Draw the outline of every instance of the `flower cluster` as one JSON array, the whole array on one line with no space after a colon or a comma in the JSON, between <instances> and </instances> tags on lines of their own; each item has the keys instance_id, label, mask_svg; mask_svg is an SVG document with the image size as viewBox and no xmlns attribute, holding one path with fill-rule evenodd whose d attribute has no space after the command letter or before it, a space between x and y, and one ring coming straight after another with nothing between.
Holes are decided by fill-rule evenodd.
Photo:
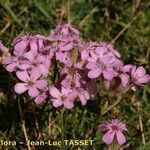
<instances>
[{"instance_id":1,"label":"flower cluster","mask_svg":"<svg viewBox=\"0 0 150 150\"><path fill-rule=\"evenodd\" d=\"M128 131L128 130L125 124L120 121L116 119L113 119L111 120L105 124L106 123L102 123L99 127L99 130L103 132L106 132L103 137L103 141L107 144L108 144L108 145L112 143L115 138L121 146L123 144L126 142L126 139L122 132L127 131Z\"/></svg>"},{"instance_id":2,"label":"flower cluster","mask_svg":"<svg viewBox=\"0 0 150 150\"><path fill-rule=\"evenodd\" d=\"M17 77L20 81L15 85L14 89L16 93L21 94L28 91L28 95L38 104L45 102L46 99L50 99L54 107L58 107L63 106L68 109L74 108L74 100L80 100L82 105L86 105L87 101L89 100L91 95L98 94L97 81L101 81L107 89L111 86L112 81L117 78L118 78L120 82L118 88L124 88L130 85L133 90L137 86L142 86L150 81L150 77L142 66L138 67L134 65L130 64L125 65L121 59L118 51L110 44L106 43L88 42L83 40L80 36L79 31L72 26L68 24L61 24L56 27L48 36L40 35L20 35L15 38L14 39L11 45L11 48L6 48L0 41L0 48L2 52L9 52L9 55L3 59L2 63L6 68L7 71L11 72L15 72ZM50 84L50 78L52 82Z\"/></svg>"}]
</instances>

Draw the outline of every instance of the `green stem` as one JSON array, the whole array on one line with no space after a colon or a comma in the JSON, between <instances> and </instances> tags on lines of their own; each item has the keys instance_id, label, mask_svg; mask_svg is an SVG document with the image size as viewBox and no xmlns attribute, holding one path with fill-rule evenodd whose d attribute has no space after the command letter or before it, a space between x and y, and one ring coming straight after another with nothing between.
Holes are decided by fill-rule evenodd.
<instances>
[{"instance_id":1,"label":"green stem","mask_svg":"<svg viewBox=\"0 0 150 150\"><path fill-rule=\"evenodd\" d=\"M67 128L63 125L65 125L64 118L65 109L62 109L61 116L61 131L62 145L62 149L65 150L66 150L66 148L64 144L65 136L65 128Z\"/></svg>"}]
</instances>

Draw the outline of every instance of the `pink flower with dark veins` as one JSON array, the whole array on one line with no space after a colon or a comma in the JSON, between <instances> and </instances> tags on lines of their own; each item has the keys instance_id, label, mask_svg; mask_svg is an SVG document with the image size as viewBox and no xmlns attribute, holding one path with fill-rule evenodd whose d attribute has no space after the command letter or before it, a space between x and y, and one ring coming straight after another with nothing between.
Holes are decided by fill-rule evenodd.
<instances>
[{"instance_id":1,"label":"pink flower with dark veins","mask_svg":"<svg viewBox=\"0 0 150 150\"><path fill-rule=\"evenodd\" d=\"M71 64L71 60L69 56L70 56L70 53L68 52L62 52L60 51L55 53L56 59L57 60L62 63L68 65L66 64Z\"/></svg>"},{"instance_id":2,"label":"pink flower with dark veins","mask_svg":"<svg viewBox=\"0 0 150 150\"><path fill-rule=\"evenodd\" d=\"M95 53L95 46L97 46L97 42L96 44L93 42L87 43L89 42L84 42L83 45L84 43L84 47L81 52L81 56L82 60L86 60L90 57Z\"/></svg>"},{"instance_id":3,"label":"pink flower with dark veins","mask_svg":"<svg viewBox=\"0 0 150 150\"><path fill-rule=\"evenodd\" d=\"M28 52L26 53L22 56L25 56L23 57L29 60L28 67L29 71L31 74L38 73L40 77L42 74L43 76L47 76L49 71L50 64L49 59L45 59L39 55L35 55L31 52Z\"/></svg>"},{"instance_id":4,"label":"pink flower with dark veins","mask_svg":"<svg viewBox=\"0 0 150 150\"><path fill-rule=\"evenodd\" d=\"M15 56L7 56L9 57L5 57L2 62L3 65L6 65L6 70L10 72L21 70L25 70L28 69L29 64L28 66L28 60L24 59L26 58Z\"/></svg>"},{"instance_id":5,"label":"pink flower with dark veins","mask_svg":"<svg viewBox=\"0 0 150 150\"><path fill-rule=\"evenodd\" d=\"M56 38L60 40L60 39L71 38L69 37L74 38L79 38L79 31L72 26L73 25L67 24L60 24L56 26L56 28L51 31L50 35L51 37Z\"/></svg>"},{"instance_id":6,"label":"pink flower with dark veins","mask_svg":"<svg viewBox=\"0 0 150 150\"><path fill-rule=\"evenodd\" d=\"M61 73L63 76L63 74L65 75L65 79L61 82L61 85L65 86L63 87L68 87L72 85L72 84L77 87L80 87L81 86L80 81L81 76L80 75L78 72L78 70L81 70L82 69L82 65L78 63L73 64L72 62L72 65L68 65L70 64L63 66L65 67L61 69Z\"/></svg>"},{"instance_id":7,"label":"pink flower with dark veins","mask_svg":"<svg viewBox=\"0 0 150 150\"><path fill-rule=\"evenodd\" d=\"M21 35L23 36L18 36L14 39L12 44L14 47L14 55L19 55L19 56L23 55L23 53L30 51L32 51L32 53L37 53L38 49L38 44L37 37L30 35Z\"/></svg>"},{"instance_id":8,"label":"pink flower with dark veins","mask_svg":"<svg viewBox=\"0 0 150 150\"><path fill-rule=\"evenodd\" d=\"M60 91L55 87L54 86L50 88L50 94L52 97L51 101L52 101L54 107L56 107L56 108L61 106L64 105L64 107L68 109L72 109L74 107L74 103L73 103L76 97L77 97L77 93L74 91L73 91L69 88L67 88L61 87L61 91Z\"/></svg>"},{"instance_id":9,"label":"pink flower with dark veins","mask_svg":"<svg viewBox=\"0 0 150 150\"><path fill-rule=\"evenodd\" d=\"M150 75L148 74L146 74L146 69L145 71L144 67L140 66L140 67L133 66L131 70L131 79L134 84L138 86L142 86L150 81Z\"/></svg>"},{"instance_id":10,"label":"pink flower with dark veins","mask_svg":"<svg viewBox=\"0 0 150 150\"><path fill-rule=\"evenodd\" d=\"M87 63L86 68L90 70L88 73L88 77L92 79L99 77L102 73L103 75L103 77L107 80L111 80L113 79L115 75L115 70L114 72L113 68L115 65L116 58L112 55L108 54L104 54L104 51L99 51L96 56L96 54L95 54L91 57L88 59L88 65Z\"/></svg>"},{"instance_id":11,"label":"pink flower with dark veins","mask_svg":"<svg viewBox=\"0 0 150 150\"><path fill-rule=\"evenodd\" d=\"M41 92L34 100L35 103L38 104L44 103L46 99L50 96L49 92L49 88L47 87L45 87L45 88L41 90Z\"/></svg>"},{"instance_id":12,"label":"pink flower with dark veins","mask_svg":"<svg viewBox=\"0 0 150 150\"><path fill-rule=\"evenodd\" d=\"M19 71L17 72L16 73L17 77L23 82L21 83L17 83L14 88L16 93L21 94L28 90L28 95L32 97L35 97L39 95L41 93L38 91L44 89L47 85L47 81L43 79L39 79L40 75L39 77L39 74L35 74L37 73L29 75L27 72L28 71Z\"/></svg>"},{"instance_id":13,"label":"pink flower with dark veins","mask_svg":"<svg viewBox=\"0 0 150 150\"><path fill-rule=\"evenodd\" d=\"M77 88L78 96L80 100L82 105L86 105L88 99L89 100L90 99L90 95L87 91L82 88Z\"/></svg>"},{"instance_id":14,"label":"pink flower with dark veins","mask_svg":"<svg viewBox=\"0 0 150 150\"><path fill-rule=\"evenodd\" d=\"M104 135L102 139L104 142L105 143L109 145L115 140L113 139L117 140L117 142L121 145L125 143L126 141L126 139L123 133L124 131L128 131L128 130L126 126L127 125L122 122L116 119L112 119L112 120L105 124L103 123L99 126L99 130L103 132L107 132Z\"/></svg>"},{"instance_id":15,"label":"pink flower with dark veins","mask_svg":"<svg viewBox=\"0 0 150 150\"><path fill-rule=\"evenodd\" d=\"M128 74L130 71L132 67L132 65L128 64L129 65L124 65L122 61L118 60L118 61L115 66L114 69L116 71L116 75L114 76L118 76L121 80L121 84L124 88L125 87L128 85L130 78L130 76Z\"/></svg>"}]
</instances>

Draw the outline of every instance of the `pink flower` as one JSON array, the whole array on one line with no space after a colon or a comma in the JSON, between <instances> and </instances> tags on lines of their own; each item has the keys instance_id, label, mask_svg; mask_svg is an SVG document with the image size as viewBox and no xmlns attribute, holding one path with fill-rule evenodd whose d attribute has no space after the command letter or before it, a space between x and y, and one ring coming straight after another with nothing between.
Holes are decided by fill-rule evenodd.
<instances>
[{"instance_id":1,"label":"pink flower","mask_svg":"<svg viewBox=\"0 0 150 150\"><path fill-rule=\"evenodd\" d=\"M73 25L67 24L61 24L57 25L55 29L52 30L50 36L53 36L51 37L56 38L60 40L60 39L64 39L69 37L78 38L79 36L79 31L72 26Z\"/></svg>"},{"instance_id":2,"label":"pink flower","mask_svg":"<svg viewBox=\"0 0 150 150\"><path fill-rule=\"evenodd\" d=\"M26 70L28 67L28 62L25 58L16 56L9 56L4 58L3 59L2 64L5 65L6 65L6 70L10 72L21 70Z\"/></svg>"},{"instance_id":3,"label":"pink flower","mask_svg":"<svg viewBox=\"0 0 150 150\"><path fill-rule=\"evenodd\" d=\"M87 60L89 57L93 56L93 55L95 52L96 47L100 44L93 42L87 43L89 42L84 42L83 44L84 46L81 52L81 57L83 60Z\"/></svg>"},{"instance_id":4,"label":"pink flower","mask_svg":"<svg viewBox=\"0 0 150 150\"><path fill-rule=\"evenodd\" d=\"M104 138L102 138L105 143L109 145L110 144L112 143L115 138L121 146L123 144L126 142L126 139L122 132L124 131L128 131L128 130L125 124L120 121L116 119L112 119L112 120L105 124L103 122L99 127L99 129L104 132L106 132L103 137Z\"/></svg>"},{"instance_id":5,"label":"pink flower","mask_svg":"<svg viewBox=\"0 0 150 150\"><path fill-rule=\"evenodd\" d=\"M61 75L65 74L63 75L65 75L65 79L61 82L61 86L62 85L65 87L71 86L72 85L78 87L82 86L80 84L80 79L81 77L78 71L82 69L82 65L81 65L77 63L73 64L72 62L71 64L65 65L66 66L62 69L61 70Z\"/></svg>"},{"instance_id":6,"label":"pink flower","mask_svg":"<svg viewBox=\"0 0 150 150\"><path fill-rule=\"evenodd\" d=\"M22 36L18 36L14 39L12 44L14 47L14 54L17 55L21 56L24 52L31 51L34 53L37 53L38 49L38 47L37 38L35 36L29 35L24 35Z\"/></svg>"},{"instance_id":7,"label":"pink flower","mask_svg":"<svg viewBox=\"0 0 150 150\"><path fill-rule=\"evenodd\" d=\"M148 74L146 74L146 70L141 66L139 67L133 66L131 70L131 78L132 82L136 85L141 86L149 82L150 80L150 75Z\"/></svg>"},{"instance_id":8,"label":"pink flower","mask_svg":"<svg viewBox=\"0 0 150 150\"><path fill-rule=\"evenodd\" d=\"M46 99L47 98L51 95L49 95L49 90L47 86L46 88L42 89L41 92L34 100L35 103L38 104L44 103Z\"/></svg>"},{"instance_id":9,"label":"pink flower","mask_svg":"<svg viewBox=\"0 0 150 150\"><path fill-rule=\"evenodd\" d=\"M39 75L40 74L31 74L31 76L28 76L30 75L26 72L28 71L18 71L16 74L18 78L22 81L24 82L20 83L17 83L14 88L16 93L21 94L28 90L28 95L32 97L35 97L39 95L40 93L38 89L40 89L40 90L45 88L47 85L47 81L43 79L39 79L38 81Z\"/></svg>"},{"instance_id":10,"label":"pink flower","mask_svg":"<svg viewBox=\"0 0 150 150\"><path fill-rule=\"evenodd\" d=\"M22 56L25 56L23 57L29 60L28 65L28 69L30 70L31 74L38 73L40 77L42 74L43 76L47 76L49 71L49 69L50 65L49 67L50 62L48 58L44 57L44 58L39 55L35 55L31 52L28 52L26 53ZM48 60L48 64L47 62Z\"/></svg>"},{"instance_id":11,"label":"pink flower","mask_svg":"<svg viewBox=\"0 0 150 150\"><path fill-rule=\"evenodd\" d=\"M69 88L67 88L61 87L61 91L60 91L55 87L54 86L50 88L50 95L52 96L52 100L51 98L54 107L56 107L56 108L62 105L64 105L64 107L68 109L72 109L74 106L74 100L77 96L76 92L74 92Z\"/></svg>"},{"instance_id":12,"label":"pink flower","mask_svg":"<svg viewBox=\"0 0 150 150\"><path fill-rule=\"evenodd\" d=\"M80 100L82 105L86 105L88 99L89 100L90 99L90 95L87 91L82 88L77 88L78 96Z\"/></svg>"},{"instance_id":13,"label":"pink flower","mask_svg":"<svg viewBox=\"0 0 150 150\"><path fill-rule=\"evenodd\" d=\"M56 59L57 60L60 62L62 62L64 64L69 64L67 63L71 64L71 60L69 56L70 56L68 52L62 52L60 51L55 53Z\"/></svg>"},{"instance_id":14,"label":"pink flower","mask_svg":"<svg viewBox=\"0 0 150 150\"><path fill-rule=\"evenodd\" d=\"M106 54L105 55L103 51L99 51L97 56L95 53L90 59L89 57L88 61L89 61L87 65L86 64L86 68L90 70L88 73L88 77L92 79L99 77L102 73L103 75L103 77L107 80L112 80L115 75L115 70L114 72L113 68L115 64L115 60L116 61L113 55Z\"/></svg>"},{"instance_id":15,"label":"pink flower","mask_svg":"<svg viewBox=\"0 0 150 150\"><path fill-rule=\"evenodd\" d=\"M127 74L129 73L132 66L133 65L128 64L130 65L124 65L123 62L122 63L119 59L117 63L114 68L114 69L116 72L116 76L118 76L121 80L121 84L124 88L125 87L128 85L130 78L131 77Z\"/></svg>"}]
</instances>

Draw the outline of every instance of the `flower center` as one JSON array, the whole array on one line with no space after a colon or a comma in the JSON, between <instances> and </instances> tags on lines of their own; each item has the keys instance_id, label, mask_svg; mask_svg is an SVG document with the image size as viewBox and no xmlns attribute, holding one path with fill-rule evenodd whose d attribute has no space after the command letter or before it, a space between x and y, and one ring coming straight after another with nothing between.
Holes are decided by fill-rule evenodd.
<instances>
[{"instance_id":1,"label":"flower center","mask_svg":"<svg viewBox=\"0 0 150 150\"><path fill-rule=\"evenodd\" d=\"M69 69L68 67L68 73L71 75L75 75L76 73L76 69L74 67L70 67Z\"/></svg>"},{"instance_id":2,"label":"flower center","mask_svg":"<svg viewBox=\"0 0 150 150\"><path fill-rule=\"evenodd\" d=\"M102 71L103 70L106 68L103 62L102 63L100 59L98 59L97 62L99 69L100 67Z\"/></svg>"},{"instance_id":3,"label":"flower center","mask_svg":"<svg viewBox=\"0 0 150 150\"><path fill-rule=\"evenodd\" d=\"M48 46L52 43L48 40L44 40L43 43L44 46Z\"/></svg>"},{"instance_id":4,"label":"flower center","mask_svg":"<svg viewBox=\"0 0 150 150\"><path fill-rule=\"evenodd\" d=\"M112 125L112 129L118 131L119 130L118 126L114 125Z\"/></svg>"},{"instance_id":5,"label":"flower center","mask_svg":"<svg viewBox=\"0 0 150 150\"><path fill-rule=\"evenodd\" d=\"M61 96L62 101L64 101L68 98L64 95Z\"/></svg>"},{"instance_id":6,"label":"flower center","mask_svg":"<svg viewBox=\"0 0 150 150\"><path fill-rule=\"evenodd\" d=\"M28 85L32 86L34 83L32 80L29 80L27 81Z\"/></svg>"}]
</instances>

